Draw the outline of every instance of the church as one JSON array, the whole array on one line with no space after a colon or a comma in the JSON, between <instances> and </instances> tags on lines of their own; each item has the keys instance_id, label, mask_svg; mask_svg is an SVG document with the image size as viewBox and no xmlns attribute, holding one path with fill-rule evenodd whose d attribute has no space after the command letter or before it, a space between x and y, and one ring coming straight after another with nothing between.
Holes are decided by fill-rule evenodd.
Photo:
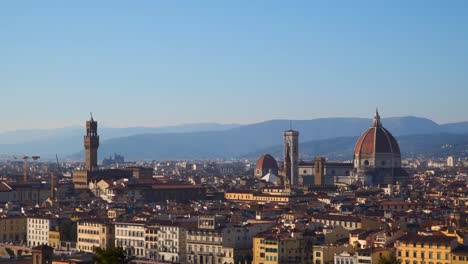
<instances>
[{"instance_id":1,"label":"church","mask_svg":"<svg viewBox=\"0 0 468 264\"><path fill-rule=\"evenodd\" d=\"M348 185L356 184L360 185L403 184L407 181L408 174L401 166L401 155L399 146L397 141L389 131L383 127L378 111L376 111L371 126L360 136L355 145L352 163L336 162L328 162L322 157L317 157L311 161L305 161L299 160L299 132L292 130L285 131L283 134L284 138L284 157L282 169L281 171L276 161L271 155L267 154L263 155L258 161L254 174L255 177L274 184L279 185L287 182L293 186L326 186L343 184Z\"/></svg>"},{"instance_id":2,"label":"church","mask_svg":"<svg viewBox=\"0 0 468 264\"><path fill-rule=\"evenodd\" d=\"M354 151L354 170L353 172L354 180L360 183L368 185L383 184L391 184L404 183L408 177L408 173L401 167L401 154L399 145L397 141L390 132L383 127L378 111L376 111L371 127L366 130L357 141Z\"/></svg>"}]
</instances>

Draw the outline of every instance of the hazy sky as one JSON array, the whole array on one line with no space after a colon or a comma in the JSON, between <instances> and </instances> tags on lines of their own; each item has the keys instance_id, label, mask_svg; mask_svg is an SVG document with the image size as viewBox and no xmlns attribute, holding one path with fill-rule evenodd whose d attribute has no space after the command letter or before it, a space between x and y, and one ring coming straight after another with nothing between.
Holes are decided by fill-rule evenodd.
<instances>
[{"instance_id":1,"label":"hazy sky","mask_svg":"<svg viewBox=\"0 0 468 264\"><path fill-rule=\"evenodd\" d=\"M103 126L156 126L172 124L201 122L246 123L271 119L303 119L342 116L371 117L377 105L383 117L412 115L426 117L441 123L468 120L468 1L462 1L298 1L239 1L115 1L15 1L0 2L0 108L1 116L0 130L61 127L82 124L91 110Z\"/></svg>"}]
</instances>

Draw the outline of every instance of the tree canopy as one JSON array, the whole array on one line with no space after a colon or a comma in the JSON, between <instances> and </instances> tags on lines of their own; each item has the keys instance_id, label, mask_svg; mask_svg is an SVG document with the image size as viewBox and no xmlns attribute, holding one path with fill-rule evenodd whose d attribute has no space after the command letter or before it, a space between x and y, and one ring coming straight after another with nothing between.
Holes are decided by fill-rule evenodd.
<instances>
[{"instance_id":1,"label":"tree canopy","mask_svg":"<svg viewBox=\"0 0 468 264\"><path fill-rule=\"evenodd\" d=\"M391 256L387 258L385 257L381 257L378 262L378 264L401 264L401 260L397 259L395 255L396 254L392 254Z\"/></svg>"},{"instance_id":2,"label":"tree canopy","mask_svg":"<svg viewBox=\"0 0 468 264\"><path fill-rule=\"evenodd\" d=\"M119 247L114 247L116 248L112 248L106 249L97 248L96 247L94 260L96 264L127 264L131 262L132 258L127 255L123 248Z\"/></svg>"}]
</instances>

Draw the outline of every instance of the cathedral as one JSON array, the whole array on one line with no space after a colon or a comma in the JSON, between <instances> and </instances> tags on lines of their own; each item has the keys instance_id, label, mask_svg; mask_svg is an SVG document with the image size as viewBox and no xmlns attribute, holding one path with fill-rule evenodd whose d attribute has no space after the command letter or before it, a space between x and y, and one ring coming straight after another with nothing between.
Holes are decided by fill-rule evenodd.
<instances>
[{"instance_id":1,"label":"cathedral","mask_svg":"<svg viewBox=\"0 0 468 264\"><path fill-rule=\"evenodd\" d=\"M401 155L399 145L397 141L390 132L383 127L381 121L378 111L376 111L371 127L366 130L357 141L354 151L354 169L353 173L355 181L366 185L385 184L391 184L404 183L408 176L407 172L401 167Z\"/></svg>"},{"instance_id":2,"label":"cathedral","mask_svg":"<svg viewBox=\"0 0 468 264\"><path fill-rule=\"evenodd\" d=\"M287 182L293 186L308 185L320 186L346 184L348 185L355 184L369 185L390 184L404 184L408 178L408 174L401 166L401 155L399 146L397 141L388 130L383 127L378 111L376 111L371 126L365 130L356 143L354 150L352 163L336 162L328 162L322 157L317 157L311 161L303 161L299 160L299 132L292 130L285 131L283 134L284 140L284 158L282 170L279 170L276 161L272 156L267 154L262 156L257 163L255 173L255 177L262 179L269 179L272 177L261 178L268 174L275 173L281 173L283 183Z\"/></svg>"}]
</instances>

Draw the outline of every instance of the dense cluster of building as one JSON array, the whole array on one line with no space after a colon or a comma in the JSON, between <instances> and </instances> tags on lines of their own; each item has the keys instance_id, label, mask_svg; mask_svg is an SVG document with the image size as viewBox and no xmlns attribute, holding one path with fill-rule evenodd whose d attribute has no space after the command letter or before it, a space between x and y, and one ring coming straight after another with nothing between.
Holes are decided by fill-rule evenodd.
<instances>
[{"instance_id":1,"label":"dense cluster of building","mask_svg":"<svg viewBox=\"0 0 468 264\"><path fill-rule=\"evenodd\" d=\"M358 139L350 162L328 161L321 156L309 161L299 159L299 131L289 130L284 132L284 156L280 163L269 153L262 156L253 164L248 161L180 161L124 162L123 157L106 160L106 166L98 166L99 138L96 121L92 118L87 122L84 140L86 164L36 164L35 173L25 180L13 171L22 168L15 163L2 164L2 179L0 186L0 258L16 258L14 263L92 263L92 257L97 248L105 249L120 247L138 263L265 264L280 263L347 264L370 264L395 259L404 264L468 264L468 170L463 161L449 157L443 166L431 166L431 163L443 161L402 160L398 142L382 124L377 112L372 124Z\"/></svg>"}]
</instances>

